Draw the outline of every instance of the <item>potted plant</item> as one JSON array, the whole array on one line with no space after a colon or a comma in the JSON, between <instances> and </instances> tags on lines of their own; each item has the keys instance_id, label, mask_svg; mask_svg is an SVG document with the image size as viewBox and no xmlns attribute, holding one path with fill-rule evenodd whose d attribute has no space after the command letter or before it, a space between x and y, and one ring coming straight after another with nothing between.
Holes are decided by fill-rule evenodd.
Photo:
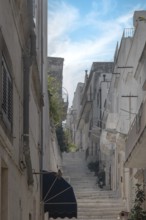
<instances>
[{"instance_id":1,"label":"potted plant","mask_svg":"<svg viewBox=\"0 0 146 220\"><path fill-rule=\"evenodd\" d=\"M133 206L130 213L130 220L146 220L146 211L144 211L143 206L144 200L145 202L145 197L144 190L142 189L140 184L136 184L135 195L134 205Z\"/></svg>"}]
</instances>

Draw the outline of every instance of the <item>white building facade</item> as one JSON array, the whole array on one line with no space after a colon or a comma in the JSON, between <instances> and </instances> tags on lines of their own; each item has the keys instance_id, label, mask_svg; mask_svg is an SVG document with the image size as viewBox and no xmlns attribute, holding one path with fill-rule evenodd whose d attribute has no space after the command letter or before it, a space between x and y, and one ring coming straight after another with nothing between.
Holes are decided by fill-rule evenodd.
<instances>
[{"instance_id":1,"label":"white building facade","mask_svg":"<svg viewBox=\"0 0 146 220\"><path fill-rule=\"evenodd\" d=\"M146 11L137 11L134 13L133 20L134 28L130 29L125 29L121 41L119 48L117 48L115 53L114 68L111 84L107 100L108 105L105 110L107 113L104 119L106 123L105 130L102 131L101 140L101 147L108 155L108 163L106 167L107 176L110 173L111 182L110 180L111 189L117 191L126 203L126 206L129 212L132 206L132 202L134 197L134 188L136 183L145 184L145 172L138 169L139 168L145 170L145 166L143 162L142 156L145 152L143 147L138 150L136 155L135 153L138 145L136 145L137 141L141 136L143 128L141 128L141 124L144 118L142 120L142 108L145 98L145 91L144 87L145 77L145 65L144 61L145 53L145 45L146 41L145 38L146 34L145 23ZM107 185L109 183L107 177ZM138 121L138 116L141 118Z\"/></svg>"},{"instance_id":2,"label":"white building facade","mask_svg":"<svg viewBox=\"0 0 146 220\"><path fill-rule=\"evenodd\" d=\"M0 0L0 5L0 220L20 220L24 219L35 220L39 220L44 219L43 207L41 191L42 187L41 174L42 169L48 170L53 169L55 172L57 169L57 161L53 166L51 162L50 147L52 143L49 116L49 103L48 96L47 73L47 13L47 0L41 1L26 1L22 0L4 1Z\"/></svg>"}]
</instances>

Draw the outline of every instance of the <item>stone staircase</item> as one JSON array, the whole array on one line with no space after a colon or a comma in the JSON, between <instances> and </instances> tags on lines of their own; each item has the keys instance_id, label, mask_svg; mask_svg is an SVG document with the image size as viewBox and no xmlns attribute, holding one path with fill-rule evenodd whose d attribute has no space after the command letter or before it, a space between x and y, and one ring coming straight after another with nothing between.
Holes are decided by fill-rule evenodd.
<instances>
[{"instance_id":1,"label":"stone staircase","mask_svg":"<svg viewBox=\"0 0 146 220\"><path fill-rule=\"evenodd\" d=\"M105 191L100 189L96 183L96 181L97 177L91 172L90 172L88 168L85 160L85 156L83 152L77 152L73 153L63 153L63 177L72 185L77 200L78 212L78 219L81 220L88 220L86 219L95 220L116 220L120 211L124 209L123 208L122 202L113 191Z\"/></svg>"}]
</instances>

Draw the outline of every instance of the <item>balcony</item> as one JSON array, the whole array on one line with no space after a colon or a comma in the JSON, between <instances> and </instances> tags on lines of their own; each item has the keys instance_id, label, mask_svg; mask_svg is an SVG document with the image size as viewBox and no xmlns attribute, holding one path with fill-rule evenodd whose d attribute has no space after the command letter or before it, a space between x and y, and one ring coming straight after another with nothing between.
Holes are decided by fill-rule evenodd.
<instances>
[{"instance_id":1,"label":"balcony","mask_svg":"<svg viewBox=\"0 0 146 220\"><path fill-rule=\"evenodd\" d=\"M125 150L125 154L126 160L125 165L126 167L135 168L145 168L146 166L146 161L145 157L146 153L146 100L145 102L141 104L139 111L134 120L130 128L126 142Z\"/></svg>"},{"instance_id":2,"label":"balcony","mask_svg":"<svg viewBox=\"0 0 146 220\"><path fill-rule=\"evenodd\" d=\"M133 37L135 29L133 28L125 28L123 34L123 36L124 38Z\"/></svg>"}]
</instances>

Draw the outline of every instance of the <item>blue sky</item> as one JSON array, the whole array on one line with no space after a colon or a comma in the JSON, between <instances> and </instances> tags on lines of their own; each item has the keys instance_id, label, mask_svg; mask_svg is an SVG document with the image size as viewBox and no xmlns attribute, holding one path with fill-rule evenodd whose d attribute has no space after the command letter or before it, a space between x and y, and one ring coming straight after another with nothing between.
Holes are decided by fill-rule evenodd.
<instances>
[{"instance_id":1,"label":"blue sky","mask_svg":"<svg viewBox=\"0 0 146 220\"><path fill-rule=\"evenodd\" d=\"M78 82L84 82L84 77L86 68L89 72L93 62L102 61L112 61L113 59L115 49L117 42L120 42L121 38L124 28L133 28L133 14L135 10L146 10L146 0L48 0L48 56L60 57L64 58L63 85L67 90L69 94L69 104L72 104L73 95L76 88Z\"/></svg>"}]
</instances>

